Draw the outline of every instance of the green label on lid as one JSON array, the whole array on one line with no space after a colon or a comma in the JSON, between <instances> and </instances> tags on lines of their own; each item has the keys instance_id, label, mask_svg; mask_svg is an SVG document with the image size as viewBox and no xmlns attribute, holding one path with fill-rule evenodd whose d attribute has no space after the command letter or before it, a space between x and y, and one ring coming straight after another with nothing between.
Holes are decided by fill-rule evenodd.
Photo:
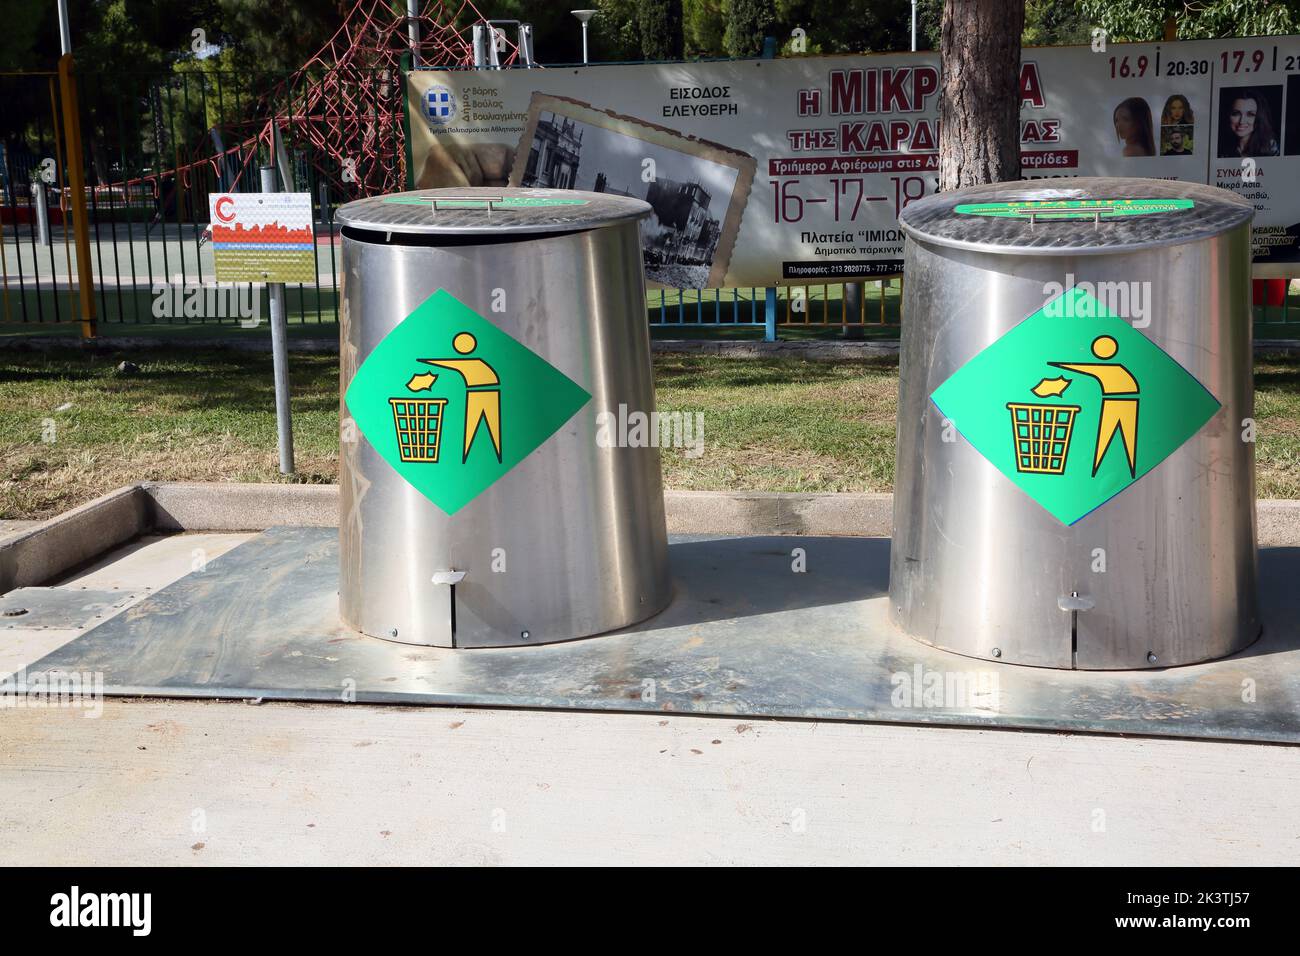
<instances>
[{"instance_id":1,"label":"green label on lid","mask_svg":"<svg viewBox=\"0 0 1300 956\"><path fill-rule=\"evenodd\" d=\"M506 197L502 198L476 197L404 197L399 196L383 198L384 203L425 206L432 206L436 200L439 209L516 209L583 205L587 204L587 200L575 198L541 197Z\"/></svg>"},{"instance_id":2,"label":"green label on lid","mask_svg":"<svg viewBox=\"0 0 1300 956\"><path fill-rule=\"evenodd\" d=\"M1041 200L959 204L953 208L958 214L1008 218L1023 218L1068 220L1124 217L1183 211L1194 207L1194 201L1189 199L1171 198L1167 199L1102 199L1080 200Z\"/></svg>"}]
</instances>

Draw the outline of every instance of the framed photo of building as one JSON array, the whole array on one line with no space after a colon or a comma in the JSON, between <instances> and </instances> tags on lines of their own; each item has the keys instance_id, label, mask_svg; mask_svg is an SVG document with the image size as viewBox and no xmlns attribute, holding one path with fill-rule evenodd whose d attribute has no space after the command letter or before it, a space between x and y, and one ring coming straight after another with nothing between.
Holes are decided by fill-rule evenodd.
<instances>
[{"instance_id":1,"label":"framed photo of building","mask_svg":"<svg viewBox=\"0 0 1300 956\"><path fill-rule=\"evenodd\" d=\"M511 186L586 190L618 194L646 200L654 211L640 226L647 281L670 288L722 287L757 166L752 156L716 143L691 137L636 118L601 110L581 101L535 92L530 101L529 119L517 148L510 179Z\"/></svg>"}]
</instances>

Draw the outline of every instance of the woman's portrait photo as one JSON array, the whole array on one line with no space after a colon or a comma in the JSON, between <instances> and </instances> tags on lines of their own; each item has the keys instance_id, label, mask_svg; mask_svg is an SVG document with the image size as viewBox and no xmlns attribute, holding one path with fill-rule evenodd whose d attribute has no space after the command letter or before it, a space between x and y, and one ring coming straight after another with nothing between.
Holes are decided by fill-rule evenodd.
<instances>
[{"instance_id":1,"label":"woman's portrait photo","mask_svg":"<svg viewBox=\"0 0 1300 956\"><path fill-rule=\"evenodd\" d=\"M1118 104L1113 113L1113 120L1117 141L1122 144L1122 155L1126 157L1149 156L1155 155L1155 147L1151 109L1143 98L1131 97Z\"/></svg>"},{"instance_id":2,"label":"woman's portrait photo","mask_svg":"<svg viewBox=\"0 0 1300 956\"><path fill-rule=\"evenodd\" d=\"M1243 87L1221 89L1218 146L1219 158L1273 156L1279 152L1275 118L1281 114L1282 86L1252 88Z\"/></svg>"},{"instance_id":3,"label":"woman's portrait photo","mask_svg":"<svg viewBox=\"0 0 1300 956\"><path fill-rule=\"evenodd\" d=\"M1194 115L1190 104L1187 98L1180 94L1174 94L1167 99L1161 115L1161 126L1190 126L1194 124Z\"/></svg>"}]
</instances>

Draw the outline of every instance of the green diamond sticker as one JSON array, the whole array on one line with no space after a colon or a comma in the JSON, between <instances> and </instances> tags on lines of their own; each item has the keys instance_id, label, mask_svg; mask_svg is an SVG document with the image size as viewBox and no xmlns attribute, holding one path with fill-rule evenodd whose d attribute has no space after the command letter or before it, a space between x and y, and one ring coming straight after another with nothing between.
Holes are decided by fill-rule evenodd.
<instances>
[{"instance_id":1,"label":"green diamond sticker","mask_svg":"<svg viewBox=\"0 0 1300 956\"><path fill-rule=\"evenodd\" d=\"M542 444L590 400L591 395L564 374L443 289L430 296L380 342L361 365L345 393L345 404L360 432L397 473L450 516L466 505Z\"/></svg>"},{"instance_id":2,"label":"green diamond sticker","mask_svg":"<svg viewBox=\"0 0 1300 956\"><path fill-rule=\"evenodd\" d=\"M1085 290L1073 286L1025 319L962 366L932 393L931 400L961 435L994 466L1062 523L1073 524L1137 481L1190 439L1221 406L1205 386L1160 348Z\"/></svg>"}]
</instances>

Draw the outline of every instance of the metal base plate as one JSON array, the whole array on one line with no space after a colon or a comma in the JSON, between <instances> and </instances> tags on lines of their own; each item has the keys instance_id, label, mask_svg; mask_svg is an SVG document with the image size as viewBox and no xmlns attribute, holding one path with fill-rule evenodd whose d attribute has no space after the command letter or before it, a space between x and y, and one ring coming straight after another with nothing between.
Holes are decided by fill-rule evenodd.
<instances>
[{"instance_id":1,"label":"metal base plate","mask_svg":"<svg viewBox=\"0 0 1300 956\"><path fill-rule=\"evenodd\" d=\"M61 629L74 629L87 627L111 616L116 611L137 597L138 593L116 589L106 590L73 586L69 587L29 587L15 589L0 597L0 630Z\"/></svg>"},{"instance_id":2,"label":"metal base plate","mask_svg":"<svg viewBox=\"0 0 1300 956\"><path fill-rule=\"evenodd\" d=\"M280 528L252 539L47 656L27 671L102 671L107 694L634 711L917 723L1300 743L1300 594L1291 583L1300 577L1300 549L1264 549L1260 561L1265 637L1233 658L1163 671L1096 672L1058 671L978 661L930 648L899 633L887 620L888 539L676 536L669 551L677 590L669 609L641 624L609 635L531 648L453 650L399 645L345 630L337 621L337 532L332 529ZM792 571L796 547L806 554L806 572Z\"/></svg>"}]
</instances>

